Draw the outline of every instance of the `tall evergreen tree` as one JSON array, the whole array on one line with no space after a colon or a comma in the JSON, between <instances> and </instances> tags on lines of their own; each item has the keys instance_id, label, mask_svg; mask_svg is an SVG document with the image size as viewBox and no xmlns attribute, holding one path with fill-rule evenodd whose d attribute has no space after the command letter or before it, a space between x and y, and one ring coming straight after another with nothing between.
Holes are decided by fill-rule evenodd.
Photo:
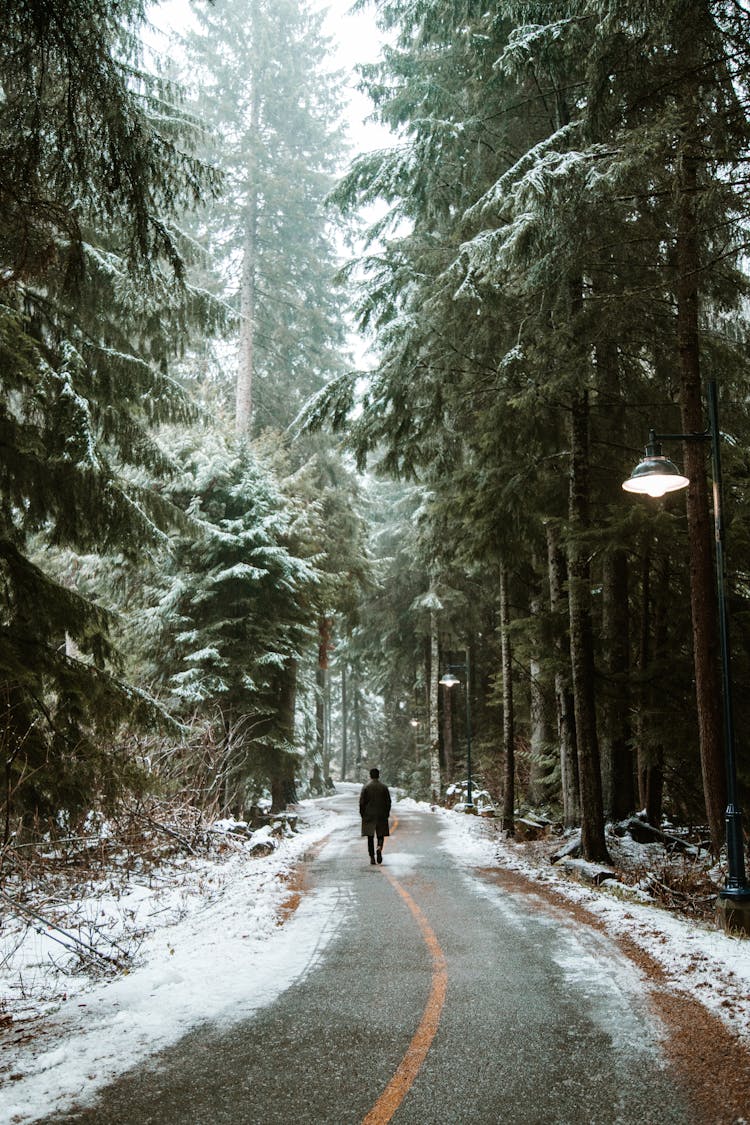
<instances>
[{"instance_id":1,"label":"tall evergreen tree","mask_svg":"<svg viewBox=\"0 0 750 1125\"><path fill-rule=\"evenodd\" d=\"M213 179L191 152L195 131L190 119L175 104L174 91L149 76L139 64L137 32L144 16L141 3L6 3L2 5L3 35L0 47L0 203L0 362L2 430L0 540L3 599L0 639L3 738L13 763L6 790L18 811L48 812L61 800L71 807L112 786L113 767L93 736L94 726L109 730L121 715L144 709L145 699L112 676L107 610L58 582L39 551L31 561L32 541L82 552L118 550L134 555L163 539L163 527L175 515L156 490L143 486L137 472L164 473L169 466L148 430L154 421L188 416L192 408L167 372L166 361L191 319L208 307L184 286L184 248L174 221L179 210L197 203Z\"/></svg>"},{"instance_id":2,"label":"tall evergreen tree","mask_svg":"<svg viewBox=\"0 0 750 1125\"><path fill-rule=\"evenodd\" d=\"M220 5L196 3L199 30L187 36L185 44L191 64L190 79L200 86L196 109L212 130L211 156L226 174L226 191L220 204L203 213L200 233L220 266L222 291L237 309L239 324L234 418L238 433L288 427L309 395L316 391L341 365L343 330L334 281L336 254L326 201L342 151L341 110L335 76L326 68L327 44L321 32L322 14L313 14L301 0L231 0Z\"/></svg>"}]
</instances>

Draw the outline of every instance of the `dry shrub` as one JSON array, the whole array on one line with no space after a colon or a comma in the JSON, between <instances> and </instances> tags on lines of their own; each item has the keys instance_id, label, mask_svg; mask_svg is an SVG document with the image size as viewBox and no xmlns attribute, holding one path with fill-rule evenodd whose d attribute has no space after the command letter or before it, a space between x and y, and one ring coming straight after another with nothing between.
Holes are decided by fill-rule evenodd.
<instances>
[{"instance_id":1,"label":"dry shrub","mask_svg":"<svg viewBox=\"0 0 750 1125\"><path fill-rule=\"evenodd\" d=\"M719 889L705 866L705 860L684 855L666 857L655 863L627 873L622 876L624 882L633 883L648 894L661 906L697 919L710 920L714 917L716 899Z\"/></svg>"}]
</instances>

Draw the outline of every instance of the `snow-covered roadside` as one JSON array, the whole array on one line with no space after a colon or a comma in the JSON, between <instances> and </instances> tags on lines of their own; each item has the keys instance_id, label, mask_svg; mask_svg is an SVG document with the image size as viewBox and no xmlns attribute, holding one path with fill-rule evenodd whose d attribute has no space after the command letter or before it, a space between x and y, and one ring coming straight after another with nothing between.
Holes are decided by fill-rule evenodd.
<instances>
[{"instance_id":1,"label":"snow-covered roadside","mask_svg":"<svg viewBox=\"0 0 750 1125\"><path fill-rule=\"evenodd\" d=\"M165 887L138 885L116 901L117 910L130 912L133 925L149 929L131 972L108 982L93 983L85 976L60 978L67 995L45 1009L44 1019L14 1022L4 1033L0 1069L0 1125L20 1125L89 1101L94 1093L128 1068L175 1041L202 1021L235 1022L270 1002L313 966L347 918L347 897L318 891L302 895L297 910L289 917L290 894L296 907L294 865L337 827L336 839L328 848L345 846L344 834L358 835L354 786L338 786L341 798L302 802L298 834L283 839L275 852L258 860L237 845L237 854L218 862L191 858L182 877ZM659 908L623 898L624 890L593 889L571 881L555 868L529 862L529 850L502 839L493 822L440 809L444 848L470 872L482 867L505 867L557 892L598 918L612 936L627 936L661 965L670 984L701 1000L750 1046L750 942L734 939L708 926L681 919ZM54 949L42 935L27 952L28 971ZM388 855L398 874L411 869L412 858L395 850ZM402 798L393 811L430 811L430 806ZM0 934L0 966L3 942L10 939L6 926ZM0 967L0 985L8 974ZM107 903L94 899L100 910Z\"/></svg>"},{"instance_id":2,"label":"snow-covered roadside","mask_svg":"<svg viewBox=\"0 0 750 1125\"><path fill-rule=\"evenodd\" d=\"M661 967L669 984L701 1001L750 1047L750 940L733 937L710 925L682 918L652 904L647 905L626 896L628 888L604 884L596 890L572 880L550 865L542 866L528 861L523 848L501 837L492 822L444 810L444 847L468 868L500 866L520 874L538 884L552 888L567 899L581 906L602 922L612 936L629 938Z\"/></svg>"},{"instance_id":3,"label":"snow-covered roadside","mask_svg":"<svg viewBox=\"0 0 750 1125\"><path fill-rule=\"evenodd\" d=\"M302 802L298 834L283 839L275 852L262 858L253 858L241 849L224 862L191 861L182 880L166 889L139 885L117 900L117 910L128 913L132 926L148 929L132 970L114 980L92 984L88 976L64 977L65 993L29 1035L28 1025L13 1023L4 1034L0 1076L2 1125L30 1122L90 1098L94 1092L143 1058L171 1044L202 1020L237 1021L270 1002L313 964L344 919L340 901L329 902L322 893L303 896L293 915L279 928L290 899L290 876L301 857L347 819L327 800ZM40 934L28 943L28 973L33 959L39 967L52 952L51 935ZM6 955L14 939L6 923L2 935ZM15 950L14 984L17 978L19 950ZM99 898L94 909L102 912L108 906Z\"/></svg>"}]
</instances>

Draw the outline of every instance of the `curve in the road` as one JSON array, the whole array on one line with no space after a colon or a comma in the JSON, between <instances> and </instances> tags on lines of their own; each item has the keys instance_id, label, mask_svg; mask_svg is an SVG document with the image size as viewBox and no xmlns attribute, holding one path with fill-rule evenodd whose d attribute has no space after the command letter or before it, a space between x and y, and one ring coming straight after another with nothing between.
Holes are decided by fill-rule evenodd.
<instances>
[{"instance_id":1,"label":"curve in the road","mask_svg":"<svg viewBox=\"0 0 750 1125\"><path fill-rule=\"evenodd\" d=\"M406 904L417 922L432 959L432 976L430 992L420 1023L398 1068L380 1097L363 1121L362 1125L388 1125L417 1077L437 1031L447 991L447 965L445 956L433 930L423 912L411 896L393 875L385 871L387 879Z\"/></svg>"}]
</instances>

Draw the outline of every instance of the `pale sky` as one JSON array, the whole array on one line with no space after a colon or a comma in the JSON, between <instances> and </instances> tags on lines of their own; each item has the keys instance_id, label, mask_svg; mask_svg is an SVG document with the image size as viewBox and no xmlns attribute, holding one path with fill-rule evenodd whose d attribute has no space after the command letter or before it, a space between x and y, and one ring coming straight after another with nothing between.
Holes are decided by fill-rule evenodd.
<instances>
[{"instance_id":1,"label":"pale sky","mask_svg":"<svg viewBox=\"0 0 750 1125\"><path fill-rule=\"evenodd\" d=\"M371 113L371 106L368 98L356 90L357 77L354 69L357 64L376 61L383 37L376 25L374 6L370 5L366 10L354 14L350 10L354 0L311 0L312 6L329 11L323 30L339 45L332 58L332 68L346 71L350 110L347 116L352 146L355 151L365 151L389 145L393 140L391 132L375 123L367 120ZM180 33L189 28L192 22L190 0L164 0L152 7L149 12L150 21L166 36L164 41L152 40L155 50L167 50L168 37L173 33Z\"/></svg>"},{"instance_id":2,"label":"pale sky","mask_svg":"<svg viewBox=\"0 0 750 1125\"><path fill-rule=\"evenodd\" d=\"M355 13L350 12L353 0L319 0L320 7L329 11L325 26L326 33L339 44L334 58L336 66L349 72L350 78L348 84L350 105L349 124L352 140L357 150L364 151L389 145L393 139L391 132L376 123L367 120L373 109L366 95L356 90L357 76L353 68L358 64L377 61L383 39L382 34L376 25L374 5L369 5L366 10Z\"/></svg>"}]
</instances>

